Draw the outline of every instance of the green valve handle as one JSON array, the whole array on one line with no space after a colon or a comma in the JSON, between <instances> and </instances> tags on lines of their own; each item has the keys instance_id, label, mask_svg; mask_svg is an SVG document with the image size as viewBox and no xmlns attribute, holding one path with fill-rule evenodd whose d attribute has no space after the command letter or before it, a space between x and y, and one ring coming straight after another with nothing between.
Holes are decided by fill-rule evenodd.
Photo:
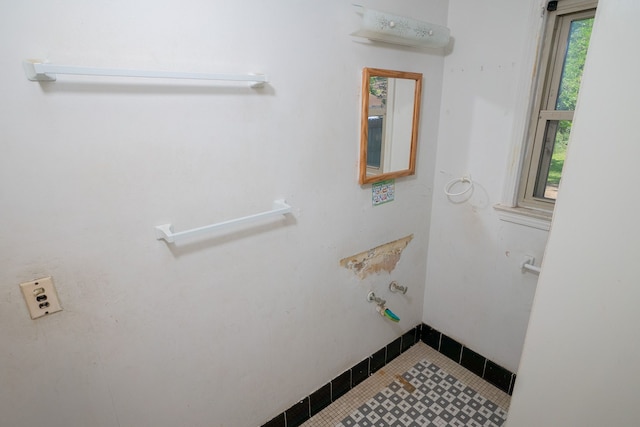
<instances>
[{"instance_id":1,"label":"green valve handle","mask_svg":"<svg viewBox=\"0 0 640 427\"><path fill-rule=\"evenodd\" d=\"M400 321L400 318L390 310L388 309L387 308L384 312L384 316L393 321L397 323L398 322Z\"/></svg>"}]
</instances>

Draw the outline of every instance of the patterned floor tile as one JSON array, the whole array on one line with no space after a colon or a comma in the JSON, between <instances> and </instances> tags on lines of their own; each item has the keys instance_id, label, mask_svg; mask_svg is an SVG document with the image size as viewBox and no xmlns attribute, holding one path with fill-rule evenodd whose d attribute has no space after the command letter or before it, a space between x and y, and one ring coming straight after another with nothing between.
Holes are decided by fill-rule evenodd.
<instances>
[{"instance_id":1,"label":"patterned floor tile","mask_svg":"<svg viewBox=\"0 0 640 427\"><path fill-rule=\"evenodd\" d=\"M303 424L303 427L485 427L499 427L504 425L510 400L510 396L480 378L476 375L424 344L419 343L414 346L372 375L363 382Z\"/></svg>"},{"instance_id":2,"label":"patterned floor tile","mask_svg":"<svg viewBox=\"0 0 640 427\"><path fill-rule=\"evenodd\" d=\"M423 359L402 375L404 382L394 381L368 401L338 423L335 427L374 426L379 427L395 426L404 427L413 425L447 427L462 427L466 426L499 427L503 425L506 419L506 411L499 406L436 365ZM408 382L413 387L411 394L403 385ZM366 417L375 412L375 419Z\"/></svg>"}]
</instances>

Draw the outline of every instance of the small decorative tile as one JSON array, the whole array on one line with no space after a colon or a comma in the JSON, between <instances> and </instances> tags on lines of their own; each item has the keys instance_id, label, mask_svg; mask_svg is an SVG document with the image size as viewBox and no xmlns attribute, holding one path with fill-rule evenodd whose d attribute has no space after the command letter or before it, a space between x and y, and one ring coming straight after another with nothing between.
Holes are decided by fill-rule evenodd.
<instances>
[{"instance_id":1,"label":"small decorative tile","mask_svg":"<svg viewBox=\"0 0 640 427\"><path fill-rule=\"evenodd\" d=\"M352 388L359 384L366 379L369 375L369 357L356 365L351 369L351 386Z\"/></svg>"},{"instance_id":2,"label":"small decorative tile","mask_svg":"<svg viewBox=\"0 0 640 427\"><path fill-rule=\"evenodd\" d=\"M484 375L484 379L497 387L507 393L510 389L512 373L506 369L500 366L489 360L487 360Z\"/></svg>"},{"instance_id":3,"label":"small decorative tile","mask_svg":"<svg viewBox=\"0 0 640 427\"><path fill-rule=\"evenodd\" d=\"M329 405L332 401L331 396L331 383L327 383L327 384L316 391L309 396L310 402L310 406L311 416L313 416Z\"/></svg>"},{"instance_id":4,"label":"small decorative tile","mask_svg":"<svg viewBox=\"0 0 640 427\"><path fill-rule=\"evenodd\" d=\"M268 422L263 425L262 427L286 427L285 420L285 416L283 412Z\"/></svg>"},{"instance_id":5,"label":"small decorative tile","mask_svg":"<svg viewBox=\"0 0 640 427\"><path fill-rule=\"evenodd\" d=\"M416 343L416 328L413 328L413 329L409 331L402 336L402 343L401 352L403 353Z\"/></svg>"},{"instance_id":6,"label":"small decorative tile","mask_svg":"<svg viewBox=\"0 0 640 427\"><path fill-rule=\"evenodd\" d=\"M395 179L391 179L372 184L372 202L373 206L375 206L393 201L395 197Z\"/></svg>"},{"instance_id":7,"label":"small decorative tile","mask_svg":"<svg viewBox=\"0 0 640 427\"><path fill-rule=\"evenodd\" d=\"M442 333L440 348L440 352L451 359L457 363L459 362L462 350L462 345L455 340L443 334Z\"/></svg>"},{"instance_id":8,"label":"small decorative tile","mask_svg":"<svg viewBox=\"0 0 640 427\"><path fill-rule=\"evenodd\" d=\"M481 377L483 376L486 359L482 356L466 347L463 347L461 361L461 365L468 369L472 372Z\"/></svg>"},{"instance_id":9,"label":"small decorative tile","mask_svg":"<svg viewBox=\"0 0 640 427\"><path fill-rule=\"evenodd\" d=\"M351 370L347 370L342 374L331 381L332 391L332 400L334 401L343 395L351 389Z\"/></svg>"},{"instance_id":10,"label":"small decorative tile","mask_svg":"<svg viewBox=\"0 0 640 427\"><path fill-rule=\"evenodd\" d=\"M395 358L400 355L401 351L401 344L402 338L399 338L395 340L390 344L386 346L387 350L386 363L388 363Z\"/></svg>"},{"instance_id":11,"label":"small decorative tile","mask_svg":"<svg viewBox=\"0 0 640 427\"><path fill-rule=\"evenodd\" d=\"M385 347L373 354L370 358L370 375L376 372L383 367L386 363L386 347Z\"/></svg>"},{"instance_id":12,"label":"small decorative tile","mask_svg":"<svg viewBox=\"0 0 640 427\"><path fill-rule=\"evenodd\" d=\"M436 350L440 350L440 343L441 333L427 325L423 324L421 330L421 340L428 345Z\"/></svg>"},{"instance_id":13,"label":"small decorative tile","mask_svg":"<svg viewBox=\"0 0 640 427\"><path fill-rule=\"evenodd\" d=\"M299 426L310 418L309 403L309 399L310 398L306 397L295 405L285 411L286 421L286 427L297 427Z\"/></svg>"}]
</instances>

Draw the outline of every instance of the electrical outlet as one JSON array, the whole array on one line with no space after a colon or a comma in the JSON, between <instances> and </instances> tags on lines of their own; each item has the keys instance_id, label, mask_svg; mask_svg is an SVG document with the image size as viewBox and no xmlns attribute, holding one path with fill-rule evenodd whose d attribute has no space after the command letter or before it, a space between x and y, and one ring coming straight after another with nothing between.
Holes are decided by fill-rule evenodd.
<instances>
[{"instance_id":1,"label":"electrical outlet","mask_svg":"<svg viewBox=\"0 0 640 427\"><path fill-rule=\"evenodd\" d=\"M32 319L36 319L46 315L54 313L62 310L53 282L51 277L46 277L29 282L21 283L20 286L22 292Z\"/></svg>"}]
</instances>

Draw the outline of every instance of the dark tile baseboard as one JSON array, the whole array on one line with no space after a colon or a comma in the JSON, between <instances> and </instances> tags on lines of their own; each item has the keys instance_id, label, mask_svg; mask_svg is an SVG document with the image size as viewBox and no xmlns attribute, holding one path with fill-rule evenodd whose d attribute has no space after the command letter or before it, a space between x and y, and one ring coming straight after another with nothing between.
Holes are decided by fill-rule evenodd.
<instances>
[{"instance_id":1,"label":"dark tile baseboard","mask_svg":"<svg viewBox=\"0 0 640 427\"><path fill-rule=\"evenodd\" d=\"M515 374L459 343L455 340L425 324L421 324L421 340L425 343L459 364L466 368L508 394L512 394L516 378Z\"/></svg>"},{"instance_id":2,"label":"dark tile baseboard","mask_svg":"<svg viewBox=\"0 0 640 427\"><path fill-rule=\"evenodd\" d=\"M266 423L261 427L297 427L339 398L390 362L421 340L421 325L418 325L395 340L344 372L308 396L304 398L285 411Z\"/></svg>"},{"instance_id":3,"label":"dark tile baseboard","mask_svg":"<svg viewBox=\"0 0 640 427\"><path fill-rule=\"evenodd\" d=\"M420 324L327 383L260 427L297 427L319 412L411 347L420 340L507 393L511 395L515 381L516 375L473 351L442 333L425 324Z\"/></svg>"}]
</instances>

